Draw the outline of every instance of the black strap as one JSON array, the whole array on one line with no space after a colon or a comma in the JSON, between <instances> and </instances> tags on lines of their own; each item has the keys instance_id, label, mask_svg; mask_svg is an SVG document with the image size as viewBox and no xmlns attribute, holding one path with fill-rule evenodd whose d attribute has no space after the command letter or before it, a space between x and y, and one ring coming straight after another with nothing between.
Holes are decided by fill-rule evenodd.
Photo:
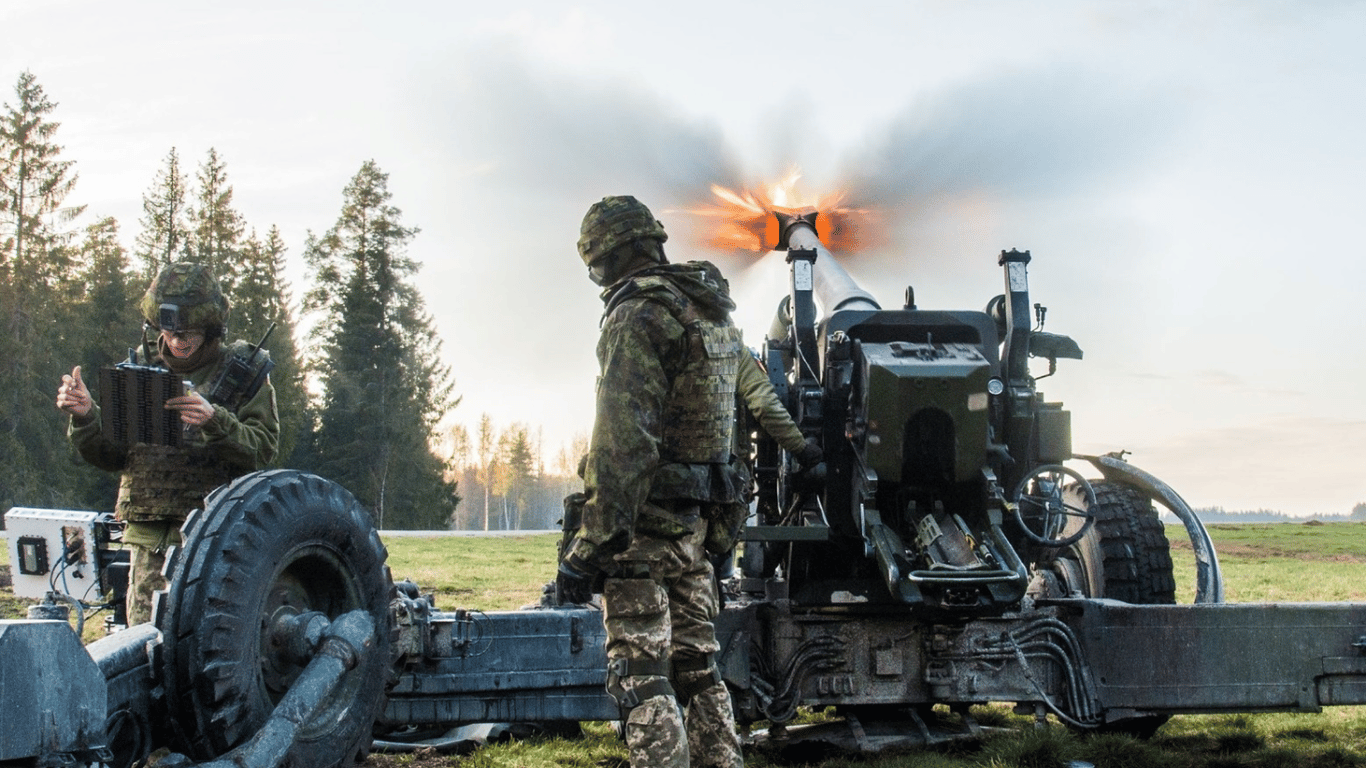
<instances>
[{"instance_id":1,"label":"black strap","mask_svg":"<svg viewBox=\"0 0 1366 768\"><path fill-rule=\"evenodd\" d=\"M671 671L671 662L666 659L617 658L609 660L607 670L609 674L614 674L619 677L653 676L668 677Z\"/></svg>"},{"instance_id":2,"label":"black strap","mask_svg":"<svg viewBox=\"0 0 1366 768\"><path fill-rule=\"evenodd\" d=\"M675 688L677 699L682 706L687 707L693 698L699 694L717 685L721 685L723 681L718 669L709 664L701 669L709 670L709 674L703 675L687 683L683 683L680 675L674 678L678 683ZM679 668L675 666L675 671L680 672Z\"/></svg>"},{"instance_id":3,"label":"black strap","mask_svg":"<svg viewBox=\"0 0 1366 768\"><path fill-rule=\"evenodd\" d=\"M609 660L606 690L625 712L633 709L645 700L658 696L665 696L677 699L674 689L667 677L671 666L669 660L617 658ZM635 684L628 690L621 684L624 679L635 677L649 677L653 678Z\"/></svg>"},{"instance_id":4,"label":"black strap","mask_svg":"<svg viewBox=\"0 0 1366 768\"><path fill-rule=\"evenodd\" d=\"M681 652L672 657L672 670L675 674L705 670L712 666L714 654L710 653Z\"/></svg>"}]
</instances>

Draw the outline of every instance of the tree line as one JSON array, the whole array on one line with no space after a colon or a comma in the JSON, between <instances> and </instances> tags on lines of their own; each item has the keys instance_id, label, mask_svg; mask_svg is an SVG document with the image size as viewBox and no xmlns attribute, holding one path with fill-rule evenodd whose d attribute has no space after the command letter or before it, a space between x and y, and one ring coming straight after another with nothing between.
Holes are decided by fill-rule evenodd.
<instances>
[{"instance_id":1,"label":"tree line","mask_svg":"<svg viewBox=\"0 0 1366 768\"><path fill-rule=\"evenodd\" d=\"M441 362L439 341L414 280L421 266L406 253L419 228L407 225L388 188L388 177L373 160L365 161L344 189L336 222L320 234L309 230L302 251L308 281L296 306L284 273L287 248L276 226L253 227L236 208L226 160L211 148L190 177L173 146L145 192L131 251L123 245L119 221L107 216L79 227L87 206L71 202L78 179L75 160L64 158L53 103L31 72L22 72L0 115L0 457L0 511L14 506L110 509L119 478L83 465L66 440L67 419L52 404L60 376L80 364L88 384L97 388L99 368L120 363L142 336L139 298L160 268L184 259L209 265L232 303L228 337L258 342L275 323L268 341L282 429L278 466L314 471L350 489L384 529L544 528L556 520L565 483L541 466L539 439L523 424L497 431L486 414L473 441L462 428L442 425L457 403L451 371ZM478 496L478 503L461 505L458 490Z\"/></svg>"},{"instance_id":2,"label":"tree line","mask_svg":"<svg viewBox=\"0 0 1366 768\"><path fill-rule=\"evenodd\" d=\"M580 458L587 453L587 437L581 435L557 451L552 466L545 466L545 451L539 431L523 423L514 423L500 429L485 412L480 418L473 434L462 424L451 425L444 433L440 451L450 457L465 500L452 519L452 527L461 530L542 530L558 527L563 511L563 497L582 488L578 467Z\"/></svg>"},{"instance_id":3,"label":"tree line","mask_svg":"<svg viewBox=\"0 0 1366 768\"><path fill-rule=\"evenodd\" d=\"M1341 515L1330 514L1324 515L1314 515L1309 517L1295 516L1278 511L1264 509L1240 511L1228 511L1221 507L1209 507L1197 508L1193 510L1198 518L1206 523L1302 523L1310 519L1322 522L1366 522L1366 502L1358 502L1349 514ZM1164 520L1175 523L1176 517L1170 513L1163 511Z\"/></svg>"}]
</instances>

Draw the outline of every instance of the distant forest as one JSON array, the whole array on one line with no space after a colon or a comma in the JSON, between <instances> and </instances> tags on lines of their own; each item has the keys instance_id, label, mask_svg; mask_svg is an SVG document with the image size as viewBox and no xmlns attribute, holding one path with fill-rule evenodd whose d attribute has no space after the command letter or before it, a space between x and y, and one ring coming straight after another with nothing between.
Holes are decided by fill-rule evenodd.
<instances>
[{"instance_id":1,"label":"distant forest","mask_svg":"<svg viewBox=\"0 0 1366 768\"><path fill-rule=\"evenodd\" d=\"M1202 522L1209 523L1303 523L1311 519L1323 522L1366 522L1366 501L1355 505L1348 515L1336 515L1294 516L1272 510L1238 511L1228 511L1220 507L1197 508L1193 510ZM1175 516L1163 509L1162 514L1163 521L1176 522Z\"/></svg>"},{"instance_id":2,"label":"distant forest","mask_svg":"<svg viewBox=\"0 0 1366 768\"><path fill-rule=\"evenodd\" d=\"M524 425L495 426L485 414L473 439L449 417L460 401L417 286L418 265L405 252L420 230L405 223L388 187L388 175L366 160L342 191L337 219L318 234L310 230L301 250L309 282L296 293L283 277L287 248L277 227L248 223L236 208L226 160L211 148L191 175L174 146L150 176L130 249L122 233L126 225L111 217L85 216L87 206L76 201L77 161L64 157L54 103L31 72L22 72L0 111L0 434L0 512L15 507L111 510L119 477L84 464L66 441L67 419L53 404L62 375L81 365L86 384L97 389L98 369L121 362L145 334L138 302L159 270L179 260L208 264L231 302L228 338L258 342L273 322L276 326L268 342L282 427L280 451L274 465L314 471L350 489L384 529L551 528L561 513L561 498L570 491L577 458L562 450L554 465L562 474L547 473L536 431Z\"/></svg>"}]
</instances>

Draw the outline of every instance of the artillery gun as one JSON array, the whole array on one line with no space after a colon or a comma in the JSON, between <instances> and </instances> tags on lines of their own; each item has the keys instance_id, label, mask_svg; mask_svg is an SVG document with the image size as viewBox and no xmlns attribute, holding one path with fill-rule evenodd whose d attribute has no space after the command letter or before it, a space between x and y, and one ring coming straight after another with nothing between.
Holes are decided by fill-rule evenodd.
<instances>
[{"instance_id":1,"label":"artillery gun","mask_svg":"<svg viewBox=\"0 0 1366 768\"><path fill-rule=\"evenodd\" d=\"M1068 411L1040 396L1028 361L1081 357L1076 343L1031 326L1027 251L1000 254L1005 290L981 311L918 309L909 291L903 307L886 310L851 280L816 237L814 212L777 213L792 280L762 353L773 382L801 427L825 447L825 466L807 471L756 431L756 501L718 626L718 664L742 723L770 722L769 736L802 737L789 723L801 706L833 707L840 718L813 735L858 749L941 738L927 714L939 707L959 713L954 728L973 731L972 706L997 701L1080 728L1149 731L1172 714L1293 710L1366 702L1366 604L1224 604L1217 556L1197 518L1171 488L1117 456L1074 456ZM172 765L210 762L247 768L348 766L379 743L482 723L536 723L548 727L619 718L617 703L605 690L605 635L599 611L570 605L504 612L442 611L414 583L391 583L383 545L364 511L345 489L314 475L280 469L248 475L215 491L184 526L184 543L168 557L169 588L157 596L153 620L81 647L64 621L0 621L0 762L43 766L95 761L126 768L163 743L177 752ZM1194 604L1175 605L1170 551L1154 503L1179 516L1191 540L1198 568ZM1094 467L1092 480L1068 464Z\"/></svg>"}]
</instances>

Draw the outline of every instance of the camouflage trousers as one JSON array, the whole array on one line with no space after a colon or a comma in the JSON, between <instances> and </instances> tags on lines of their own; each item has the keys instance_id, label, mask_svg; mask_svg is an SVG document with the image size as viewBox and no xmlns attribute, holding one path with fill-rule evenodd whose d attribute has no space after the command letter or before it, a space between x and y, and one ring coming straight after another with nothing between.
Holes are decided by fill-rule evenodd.
<instances>
[{"instance_id":1,"label":"camouflage trousers","mask_svg":"<svg viewBox=\"0 0 1366 768\"><path fill-rule=\"evenodd\" d=\"M163 574L166 553L169 547L180 544L179 522L134 522L127 525L124 534L124 541L131 549L128 590L126 597L126 607L128 626L149 622L151 618L151 606L154 592L166 588L166 580Z\"/></svg>"},{"instance_id":2,"label":"camouflage trousers","mask_svg":"<svg viewBox=\"0 0 1366 768\"><path fill-rule=\"evenodd\" d=\"M690 532L676 541L637 533L628 549L616 557L626 573L649 573L647 578L608 579L604 586L603 602L609 664L615 660L641 661L657 670L672 659L704 657L719 650L712 621L719 609L713 573L703 546L707 521L696 517ZM627 713L625 733L632 768L739 768L744 765L730 698L724 683L710 685L693 695L684 713L676 696L659 693L665 677L660 674L631 674L616 681L628 697L634 693L641 701ZM674 690L688 690L710 670L689 671L670 681Z\"/></svg>"}]
</instances>

